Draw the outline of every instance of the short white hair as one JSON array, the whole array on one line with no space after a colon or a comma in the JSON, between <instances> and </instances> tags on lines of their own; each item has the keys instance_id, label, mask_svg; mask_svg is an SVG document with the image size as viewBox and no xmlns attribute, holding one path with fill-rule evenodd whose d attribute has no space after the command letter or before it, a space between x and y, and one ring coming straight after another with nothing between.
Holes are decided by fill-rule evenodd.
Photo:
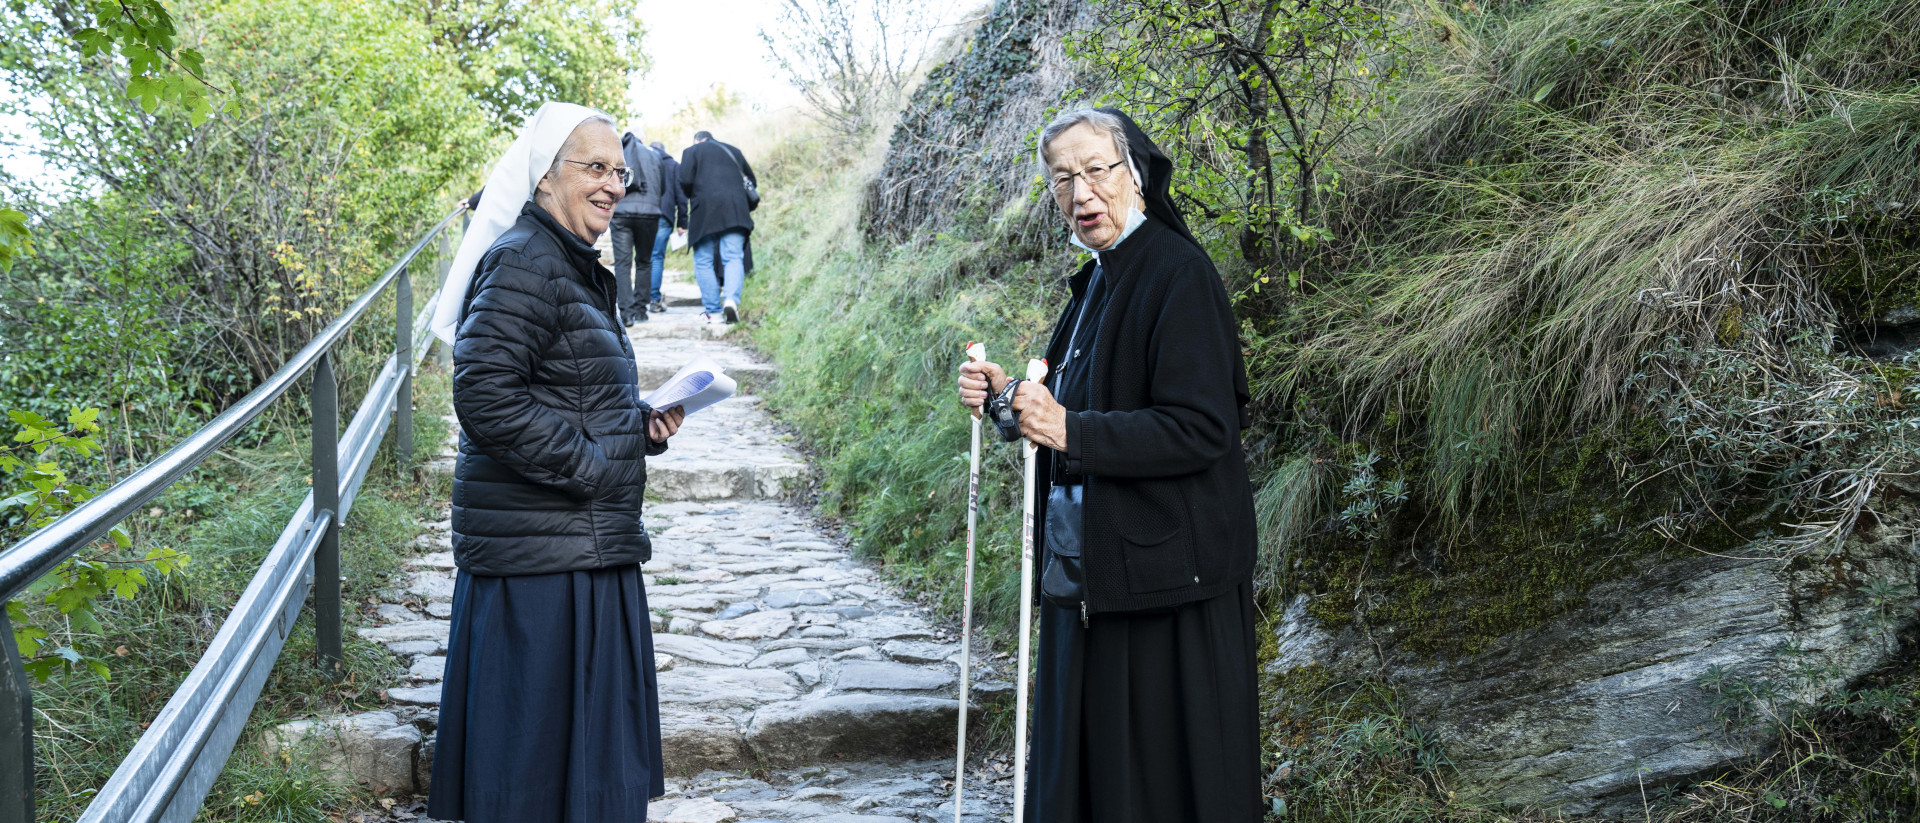
<instances>
[{"instance_id":1,"label":"short white hair","mask_svg":"<svg viewBox=\"0 0 1920 823\"><path fill-rule=\"evenodd\" d=\"M1043 178L1050 170L1047 148L1066 131L1077 125L1085 124L1111 139L1122 161L1129 169L1139 186L1144 190L1146 185L1145 177L1133 162L1125 126L1118 116L1089 107L1079 106L1063 110L1041 129L1036 148L1036 161Z\"/></svg>"}]
</instances>

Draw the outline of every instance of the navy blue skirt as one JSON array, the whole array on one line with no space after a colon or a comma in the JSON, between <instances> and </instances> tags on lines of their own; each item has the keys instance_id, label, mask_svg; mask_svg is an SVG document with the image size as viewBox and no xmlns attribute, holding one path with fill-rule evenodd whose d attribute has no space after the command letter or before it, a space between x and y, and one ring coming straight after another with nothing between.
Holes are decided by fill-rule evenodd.
<instances>
[{"instance_id":1,"label":"navy blue skirt","mask_svg":"<svg viewBox=\"0 0 1920 823\"><path fill-rule=\"evenodd\" d=\"M664 793L656 677L647 602L638 564L597 570L517 577L476 577L461 571L457 577L428 809L432 818L473 823L646 823L648 800Z\"/></svg>"}]
</instances>

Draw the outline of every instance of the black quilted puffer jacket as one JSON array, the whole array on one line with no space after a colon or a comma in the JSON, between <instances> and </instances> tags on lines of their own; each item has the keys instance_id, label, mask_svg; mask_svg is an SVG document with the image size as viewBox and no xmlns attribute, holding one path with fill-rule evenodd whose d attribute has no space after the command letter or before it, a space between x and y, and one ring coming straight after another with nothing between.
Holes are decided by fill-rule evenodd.
<instances>
[{"instance_id":1,"label":"black quilted puffer jacket","mask_svg":"<svg viewBox=\"0 0 1920 823\"><path fill-rule=\"evenodd\" d=\"M459 568L479 576L516 576L591 569L644 562L652 551L641 518L646 456L666 448L647 439L649 408L641 401L633 349L615 315L615 282L593 248L530 201L513 227L501 235L481 261L470 285L454 348L453 395L462 433L452 496L453 551Z\"/></svg>"}]
</instances>

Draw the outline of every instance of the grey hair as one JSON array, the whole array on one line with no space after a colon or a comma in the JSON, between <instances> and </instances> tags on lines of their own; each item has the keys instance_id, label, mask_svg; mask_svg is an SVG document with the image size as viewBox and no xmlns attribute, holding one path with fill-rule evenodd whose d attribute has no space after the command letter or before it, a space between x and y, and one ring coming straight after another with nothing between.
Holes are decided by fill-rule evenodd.
<instances>
[{"instance_id":1,"label":"grey hair","mask_svg":"<svg viewBox=\"0 0 1920 823\"><path fill-rule=\"evenodd\" d=\"M604 114L596 114L581 121L569 134L556 152L545 178L558 181L565 162L578 146L580 127L592 122L603 122L618 132L620 127L612 117Z\"/></svg>"},{"instance_id":2,"label":"grey hair","mask_svg":"<svg viewBox=\"0 0 1920 823\"><path fill-rule=\"evenodd\" d=\"M1089 107L1082 106L1064 109L1040 130L1036 149L1036 161L1044 178L1050 170L1047 155L1047 147L1065 132L1077 125L1085 124L1110 138L1120 157L1129 169L1138 185L1144 191L1147 184L1145 177L1133 162L1124 124L1118 116Z\"/></svg>"}]
</instances>

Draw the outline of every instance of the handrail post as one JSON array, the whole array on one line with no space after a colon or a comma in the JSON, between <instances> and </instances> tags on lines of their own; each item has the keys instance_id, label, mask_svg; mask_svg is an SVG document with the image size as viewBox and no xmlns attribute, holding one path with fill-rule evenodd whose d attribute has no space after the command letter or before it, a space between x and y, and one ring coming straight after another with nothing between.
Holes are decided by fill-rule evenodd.
<instances>
[{"instance_id":1,"label":"handrail post","mask_svg":"<svg viewBox=\"0 0 1920 823\"><path fill-rule=\"evenodd\" d=\"M339 534L338 419L338 396L331 351L319 357L312 373L311 397L312 437L312 473L313 514L317 521L323 512L333 516L326 518L326 532L315 551L313 595L319 667L328 675L337 678L342 672L343 649L342 642Z\"/></svg>"},{"instance_id":2,"label":"handrail post","mask_svg":"<svg viewBox=\"0 0 1920 823\"><path fill-rule=\"evenodd\" d=\"M399 384L396 394L394 418L396 464L403 476L409 474L413 464L413 379L414 359L411 355L413 314L413 297L409 265L401 268L396 282L395 355Z\"/></svg>"},{"instance_id":3,"label":"handrail post","mask_svg":"<svg viewBox=\"0 0 1920 823\"><path fill-rule=\"evenodd\" d=\"M0 759L0 821L31 821L35 819L35 775L33 735L32 696L22 659L18 656L13 638L11 624L0 602L0 751L8 755Z\"/></svg>"}]
</instances>

